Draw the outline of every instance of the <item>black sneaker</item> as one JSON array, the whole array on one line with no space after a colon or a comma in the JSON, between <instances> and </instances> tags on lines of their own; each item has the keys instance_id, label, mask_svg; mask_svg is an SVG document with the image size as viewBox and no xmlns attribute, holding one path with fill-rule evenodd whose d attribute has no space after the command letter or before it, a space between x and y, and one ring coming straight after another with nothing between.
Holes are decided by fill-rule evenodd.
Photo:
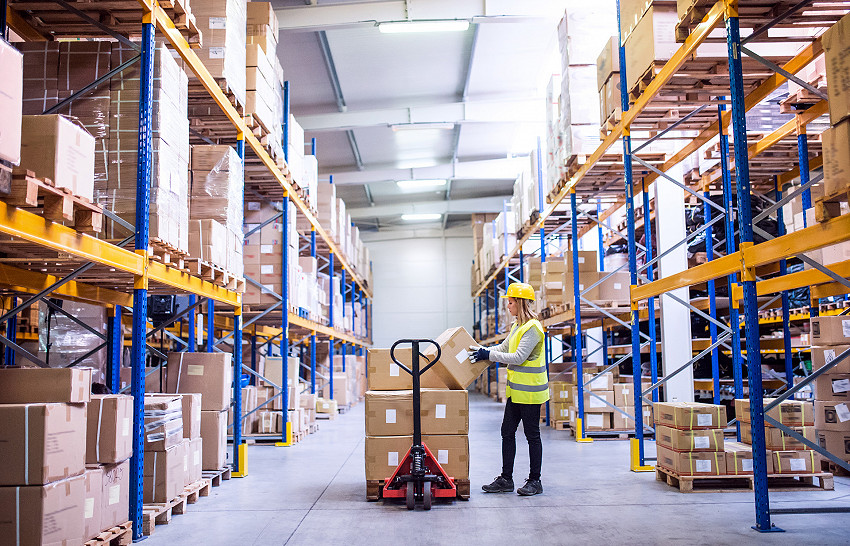
<instances>
[{"instance_id":1,"label":"black sneaker","mask_svg":"<svg viewBox=\"0 0 850 546\"><path fill-rule=\"evenodd\" d=\"M490 484L482 486L482 491L489 493L503 493L512 492L514 489L514 484L512 479L504 477L500 475Z\"/></svg>"},{"instance_id":2,"label":"black sneaker","mask_svg":"<svg viewBox=\"0 0 850 546\"><path fill-rule=\"evenodd\" d=\"M525 485L517 490L517 494L524 496L531 496L541 494L543 493L543 487L541 481L532 479L527 479Z\"/></svg>"}]
</instances>

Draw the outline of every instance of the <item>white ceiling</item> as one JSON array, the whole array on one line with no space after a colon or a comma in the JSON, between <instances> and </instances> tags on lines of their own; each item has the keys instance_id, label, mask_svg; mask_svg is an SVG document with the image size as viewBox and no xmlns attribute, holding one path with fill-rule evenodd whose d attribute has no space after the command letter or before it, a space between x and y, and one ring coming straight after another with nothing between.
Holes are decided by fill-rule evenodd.
<instances>
[{"instance_id":1,"label":"white ceiling","mask_svg":"<svg viewBox=\"0 0 850 546\"><path fill-rule=\"evenodd\" d=\"M400 214L427 206L430 211L445 212L441 225L448 228L468 220L469 212L501 210L503 200L510 197L521 161L508 159L510 155L527 155L538 135L543 134L545 84L557 62L556 25L564 4L551 0L507 1L442 0L372 1L273 0L281 28L278 52L291 90L291 111L305 128L307 140L316 137L321 179L333 173L337 191L363 229L401 230ZM375 22L409 19L467 19L472 23L467 31L412 34L382 34ZM447 187L415 193L402 192L394 181L419 178L449 178ZM391 124L442 123L443 129L393 130Z\"/></svg>"}]
</instances>

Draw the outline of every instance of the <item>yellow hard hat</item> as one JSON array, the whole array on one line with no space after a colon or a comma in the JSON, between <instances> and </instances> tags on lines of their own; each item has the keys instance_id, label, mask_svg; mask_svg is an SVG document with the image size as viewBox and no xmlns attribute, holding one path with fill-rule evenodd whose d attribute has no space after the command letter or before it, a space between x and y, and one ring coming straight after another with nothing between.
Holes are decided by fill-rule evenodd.
<instances>
[{"instance_id":1,"label":"yellow hard hat","mask_svg":"<svg viewBox=\"0 0 850 546\"><path fill-rule=\"evenodd\" d=\"M511 283L508 287L506 294L500 297L505 298L511 297L535 301L535 293L533 287L526 283Z\"/></svg>"}]
</instances>

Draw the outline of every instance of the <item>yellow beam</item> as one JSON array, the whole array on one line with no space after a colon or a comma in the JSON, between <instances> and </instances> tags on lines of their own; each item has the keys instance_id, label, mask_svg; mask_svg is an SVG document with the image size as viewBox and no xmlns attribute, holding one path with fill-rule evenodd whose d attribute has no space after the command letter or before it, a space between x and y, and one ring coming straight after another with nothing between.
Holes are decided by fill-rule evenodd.
<instances>
[{"instance_id":1,"label":"yellow beam","mask_svg":"<svg viewBox=\"0 0 850 546\"><path fill-rule=\"evenodd\" d=\"M241 305L241 293L231 291L199 278L169 267L159 262L151 260L148 267L148 277L149 281L157 282L204 297L212 299L230 306L236 307Z\"/></svg>"},{"instance_id":2,"label":"yellow beam","mask_svg":"<svg viewBox=\"0 0 850 546\"><path fill-rule=\"evenodd\" d=\"M17 11L8 6L7 5L6 10L7 26L27 42L40 42L47 41L47 38L36 30L26 21L25 21Z\"/></svg>"},{"instance_id":3,"label":"yellow beam","mask_svg":"<svg viewBox=\"0 0 850 546\"><path fill-rule=\"evenodd\" d=\"M766 280L757 283L757 295L767 295L798 288L834 282L833 278L818 270L814 269L809 269ZM850 277L850 260L838 263L829 265L828 268L837 274L844 277ZM846 293L849 289L845 286L842 293Z\"/></svg>"},{"instance_id":4,"label":"yellow beam","mask_svg":"<svg viewBox=\"0 0 850 546\"><path fill-rule=\"evenodd\" d=\"M680 273L673 275L642 285L631 288L631 298L634 303L680 288L714 279L741 271L741 257L739 253L731 254L694 267Z\"/></svg>"},{"instance_id":5,"label":"yellow beam","mask_svg":"<svg viewBox=\"0 0 850 546\"><path fill-rule=\"evenodd\" d=\"M75 281L69 281L51 293L56 297L100 305L119 305L132 308L134 298L129 294L107 289ZM60 277L27 270L3 264L0 264L0 284L14 290L34 294L39 292L59 281Z\"/></svg>"},{"instance_id":6,"label":"yellow beam","mask_svg":"<svg viewBox=\"0 0 850 546\"><path fill-rule=\"evenodd\" d=\"M41 216L19 209L4 202L0 202L0 232L29 241L56 251L73 255L88 261L97 263L136 275L144 275L144 258L140 255L107 242L78 232L73 229L45 219Z\"/></svg>"},{"instance_id":7,"label":"yellow beam","mask_svg":"<svg viewBox=\"0 0 850 546\"><path fill-rule=\"evenodd\" d=\"M299 210L315 228L317 233L325 242L339 264L355 281L365 293L367 297L371 297L371 293L364 280L353 268L339 250L336 244L320 224L309 208L294 190L292 186L258 140L247 126L242 118L220 88L202 62L191 48L164 10L157 4L153 9L156 26L168 39L219 107L234 126L235 132L243 134L246 143L260 159L281 186L286 196L294 202ZM147 0L138 0L141 5L147 9L152 9Z\"/></svg>"},{"instance_id":8,"label":"yellow beam","mask_svg":"<svg viewBox=\"0 0 850 546\"><path fill-rule=\"evenodd\" d=\"M806 124L828 112L828 104L826 100L821 100L806 110L784 124L749 147L748 152L750 158L757 156L791 134L796 132L798 123Z\"/></svg>"}]
</instances>

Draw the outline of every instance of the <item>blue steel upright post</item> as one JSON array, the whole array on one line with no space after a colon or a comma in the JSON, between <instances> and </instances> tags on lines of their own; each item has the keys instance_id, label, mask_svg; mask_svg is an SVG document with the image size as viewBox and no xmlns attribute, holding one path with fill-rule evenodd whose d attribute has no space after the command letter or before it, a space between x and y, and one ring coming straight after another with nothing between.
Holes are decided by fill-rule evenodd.
<instances>
[{"instance_id":1,"label":"blue steel upright post","mask_svg":"<svg viewBox=\"0 0 850 546\"><path fill-rule=\"evenodd\" d=\"M578 229L577 222L578 211L577 206L577 198L575 188L572 188L570 192L571 218L570 217L572 237L571 252L573 275L572 274L574 298L574 317L576 377L577 393L577 428L575 436L577 441L587 441L584 408L584 384L581 323L581 295L579 275Z\"/></svg>"},{"instance_id":2,"label":"blue steel upright post","mask_svg":"<svg viewBox=\"0 0 850 546\"><path fill-rule=\"evenodd\" d=\"M710 193L706 187L703 195L705 199L703 203L704 225L706 226L705 233L706 261L709 262L714 259L713 252L713 231L711 222L712 212L712 208L709 204L710 197ZM715 346L711 352L711 365L713 384L713 404L717 405L721 404L719 360L719 349ZM714 279L707 281L707 286L709 309L709 315L712 320L716 320L717 314L716 310L715 291L715 282ZM709 320L709 332L711 344L714 345L717 340L717 325L713 322Z\"/></svg>"},{"instance_id":3,"label":"blue steel upright post","mask_svg":"<svg viewBox=\"0 0 850 546\"><path fill-rule=\"evenodd\" d=\"M240 473L240 447L242 443L242 387L241 383L242 373L242 308L240 303L234 309L233 352L232 350L233 370L233 461L232 467L235 472ZM241 162L243 178L243 206L244 204L244 135L240 132L237 136L237 143L236 150Z\"/></svg>"},{"instance_id":4,"label":"blue steel upright post","mask_svg":"<svg viewBox=\"0 0 850 546\"><path fill-rule=\"evenodd\" d=\"M290 206L288 193L284 189L282 204L282 230L281 239L282 243L281 298L281 330L280 351L282 368L281 391L282 405L281 413L282 425L281 430L282 438L275 446L286 446L291 445L291 424L288 418L289 396L288 386L289 374L288 370L289 354L289 265L290 252L289 248L290 222L295 220L289 218ZM289 81L284 81L283 92L283 144L284 158L288 163L289 123ZM296 236L296 245L299 243ZM299 375L296 369L296 377Z\"/></svg>"},{"instance_id":5,"label":"blue steel upright post","mask_svg":"<svg viewBox=\"0 0 850 546\"><path fill-rule=\"evenodd\" d=\"M334 327L334 308L333 304L334 292L334 254L331 250L329 254L329 325L332 330ZM330 398L334 400L334 364L335 346L334 335L329 337L329 382Z\"/></svg>"},{"instance_id":6,"label":"blue steel upright post","mask_svg":"<svg viewBox=\"0 0 850 546\"><path fill-rule=\"evenodd\" d=\"M215 340L214 313L215 313L215 303L212 298L208 298L207 305L206 328L206 352L210 353L214 352Z\"/></svg>"},{"instance_id":7,"label":"blue steel upright post","mask_svg":"<svg viewBox=\"0 0 850 546\"><path fill-rule=\"evenodd\" d=\"M797 124L797 141L798 147L799 181L801 186L808 184L810 179L809 154L807 136L807 127L798 114L796 118ZM801 197L803 213L803 226L807 227L808 223L807 218L807 211L812 207L811 198L811 189L805 189ZM819 316L819 305L810 300L809 312L810 316Z\"/></svg>"},{"instance_id":8,"label":"blue steel upright post","mask_svg":"<svg viewBox=\"0 0 850 546\"><path fill-rule=\"evenodd\" d=\"M743 263L742 273L750 412L752 436L753 471L753 486L755 498L756 522L754 529L763 532L778 530L771 525L769 507L763 403L763 393L755 270ZM741 59L741 42L736 0L729 0L726 7L726 27L731 98L732 127L734 142L735 165L741 247L746 248L754 245L747 143L746 112Z\"/></svg>"},{"instance_id":9,"label":"blue steel upright post","mask_svg":"<svg viewBox=\"0 0 850 546\"><path fill-rule=\"evenodd\" d=\"M132 366L131 391L133 398L133 452L130 471L130 519L133 524L133 540L142 540L144 445L144 411L147 305L147 274L134 278L131 359ZM152 84L153 80L154 28L152 15L149 11L143 15L140 56L139 126L137 169L135 251L147 260L149 240L149 209L152 139Z\"/></svg>"},{"instance_id":10,"label":"blue steel upright post","mask_svg":"<svg viewBox=\"0 0 850 546\"><path fill-rule=\"evenodd\" d=\"M790 324L790 300L788 291L781 291L781 298L782 321L783 333L783 347L786 389L793 388L793 369ZM782 236L786 234L783 211L782 207L778 207L776 213L778 236ZM775 198L778 203L782 198L782 191L778 183L778 177L774 176L774 182ZM787 263L784 259L779 262L780 269L779 274L784 277L787 273Z\"/></svg>"},{"instance_id":11,"label":"blue steel upright post","mask_svg":"<svg viewBox=\"0 0 850 546\"><path fill-rule=\"evenodd\" d=\"M605 272L605 268L604 257L605 253L604 246L604 238L601 224L597 224L597 239L599 258L599 271L603 273ZM603 366L607 368L608 364L608 341L604 327L604 320L601 320L602 326L601 340L603 360ZM596 203L596 219L599 223L601 212L601 204L598 200Z\"/></svg>"},{"instance_id":12,"label":"blue steel upright post","mask_svg":"<svg viewBox=\"0 0 850 546\"><path fill-rule=\"evenodd\" d=\"M656 327L655 297L650 297L647 301L647 316L649 340L650 348L649 352L650 362L650 376L651 384L655 384L658 379L658 359ZM642 180L642 192L644 212L645 263L649 264L653 259L653 225L649 202L649 195L645 182ZM646 269L646 276L650 281L654 280L654 266L650 264ZM659 389L653 389L651 398L654 403L659 402Z\"/></svg>"},{"instance_id":13,"label":"blue steel upright post","mask_svg":"<svg viewBox=\"0 0 850 546\"><path fill-rule=\"evenodd\" d=\"M108 319L108 338L107 353L110 371L109 382L109 386L112 393L118 393L120 390L120 374L123 349L122 306L115 305Z\"/></svg>"},{"instance_id":14,"label":"blue steel upright post","mask_svg":"<svg viewBox=\"0 0 850 546\"><path fill-rule=\"evenodd\" d=\"M632 353L631 358L633 379L635 422L635 440L632 444L637 451L633 456L632 471L643 470L645 461L644 445L642 387L641 376L641 358L639 320L639 306L634 302L630 302L631 313L630 328ZM624 177L626 200L628 248L628 258L630 278L630 285L633 289L638 284L637 253L635 235L634 188L632 166L632 150L630 132L630 127L624 127L623 132L623 143ZM626 65L626 57L622 33L620 0L617 0L617 17L618 23L620 75L621 82L627 82ZM629 100L627 86L621 84L620 89L621 107L624 117L629 108Z\"/></svg>"},{"instance_id":15,"label":"blue steel upright post","mask_svg":"<svg viewBox=\"0 0 850 546\"><path fill-rule=\"evenodd\" d=\"M311 359L310 363L311 383L311 394L316 394L316 345L317 339L315 330L312 330L310 338L310 355ZM313 260L316 261L316 235L315 226L311 226L310 239L310 255Z\"/></svg>"},{"instance_id":16,"label":"blue steel upright post","mask_svg":"<svg viewBox=\"0 0 850 546\"><path fill-rule=\"evenodd\" d=\"M10 317L6 322L6 338L13 343L17 343L17 314ZM4 360L4 366L15 366L15 351L9 346L5 347ZM11 297L11 308L15 308L17 305L17 297ZM5 31L5 27L0 27L0 30Z\"/></svg>"},{"instance_id":17,"label":"blue steel upright post","mask_svg":"<svg viewBox=\"0 0 850 546\"><path fill-rule=\"evenodd\" d=\"M189 296L189 306L193 308L189 313L187 320L188 329L187 336L188 345L186 351L192 353L196 352L196 343L197 331L196 322L197 308L193 307L197 304L197 296L193 294Z\"/></svg>"}]
</instances>

